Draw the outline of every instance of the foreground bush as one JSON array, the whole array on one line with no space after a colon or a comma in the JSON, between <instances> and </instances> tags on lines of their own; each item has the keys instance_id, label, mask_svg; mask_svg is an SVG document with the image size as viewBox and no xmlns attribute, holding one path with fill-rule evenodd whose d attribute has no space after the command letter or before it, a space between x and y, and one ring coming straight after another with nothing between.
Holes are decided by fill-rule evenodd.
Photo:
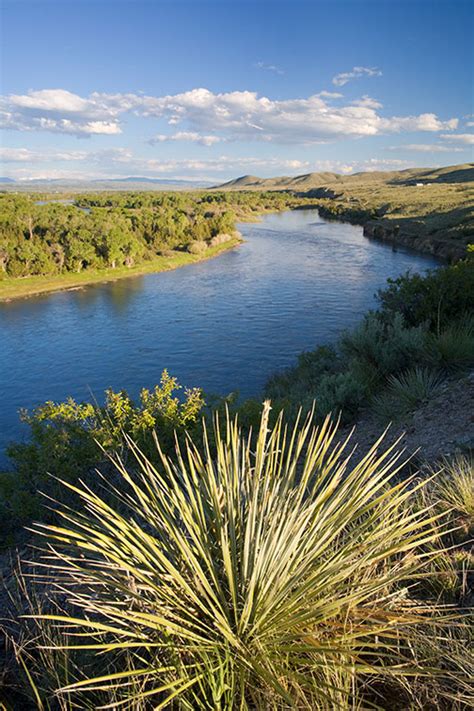
<instances>
[{"instance_id":1,"label":"foreground bush","mask_svg":"<svg viewBox=\"0 0 474 711\"><path fill-rule=\"evenodd\" d=\"M54 498L61 494L56 480L51 475L74 482L80 477L96 479L94 468L102 465L106 454L119 453L125 457L127 453L123 435L129 435L149 456L155 452L154 431L158 432L162 446L166 451L174 450L175 432L193 431L200 426L200 418L205 402L200 388L184 388L164 369L159 384L152 390L142 389L136 402L124 391L115 392L111 388L105 392L105 403L77 402L71 398L64 402L47 402L30 412L22 411L22 420L30 426L30 441L10 445L6 451L15 465L15 472L0 475L0 514L3 524L0 533L0 547L11 542L15 532L32 518L44 513L41 498L37 496L38 488Z\"/></svg>"},{"instance_id":2,"label":"foreground bush","mask_svg":"<svg viewBox=\"0 0 474 711\"><path fill-rule=\"evenodd\" d=\"M474 313L474 251L470 250L465 260L453 265L434 270L425 275L408 273L395 279L389 279L387 288L379 292L378 296L382 309L386 313L401 313L408 325L415 326L425 322L434 330L438 331L442 328L451 325L462 313Z\"/></svg>"},{"instance_id":3,"label":"foreground bush","mask_svg":"<svg viewBox=\"0 0 474 711\"><path fill-rule=\"evenodd\" d=\"M455 672L449 670L449 655L439 653L446 634L437 631L440 617L436 607L416 599L416 585L423 577L431 558L425 550L439 539L442 527L430 507L410 505L423 485L395 479L401 460L392 448L379 454L380 441L356 464L346 453L348 442L335 445L336 427L328 418L320 428L312 428L312 415L289 431L279 416L275 426L269 427L270 406L265 404L258 433L244 438L235 420L228 419L224 429L216 422L213 447L205 433L200 449L188 437L172 462L157 444L160 464L154 467L130 440L135 463L115 462L119 477L113 502L82 486L65 485L79 497L75 508L58 506L62 524L36 527L49 540L46 581L72 611L42 616L43 623L54 627L71 653L95 654L98 661L96 675L66 683L59 696L74 702L85 693L105 695L110 702L131 709L348 709L395 698L406 709L425 678L448 684L453 709ZM443 656L444 671L434 675L433 665Z\"/></svg>"}]
</instances>

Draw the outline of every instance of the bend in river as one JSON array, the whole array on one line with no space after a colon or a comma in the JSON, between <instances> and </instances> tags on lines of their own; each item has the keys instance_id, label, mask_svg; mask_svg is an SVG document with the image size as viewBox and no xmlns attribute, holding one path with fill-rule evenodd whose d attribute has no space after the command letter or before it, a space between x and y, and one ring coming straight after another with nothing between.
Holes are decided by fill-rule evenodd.
<instances>
[{"instance_id":1,"label":"bend in river","mask_svg":"<svg viewBox=\"0 0 474 711\"><path fill-rule=\"evenodd\" d=\"M299 353L335 339L343 329L351 327L375 303L374 294L389 279L409 270L423 271L440 263L433 258L366 239L360 227L322 219L314 209L267 215L260 223L238 225L246 243L214 259L163 273L142 276L0 304L0 389L2 397L0 416L0 452L8 441L26 436L17 414L20 407L31 408L47 400L90 399L92 394L100 400L106 387L125 388L134 397L142 387L153 387L159 380L164 367L184 385L202 387L206 392L224 394L238 390L242 396L258 395L271 374L294 363Z\"/></svg>"}]
</instances>

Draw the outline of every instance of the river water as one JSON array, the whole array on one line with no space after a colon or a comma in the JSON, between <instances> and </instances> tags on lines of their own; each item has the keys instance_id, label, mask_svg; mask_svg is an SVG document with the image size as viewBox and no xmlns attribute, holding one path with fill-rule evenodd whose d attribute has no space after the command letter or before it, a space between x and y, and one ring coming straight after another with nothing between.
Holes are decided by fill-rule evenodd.
<instances>
[{"instance_id":1,"label":"river water","mask_svg":"<svg viewBox=\"0 0 474 711\"><path fill-rule=\"evenodd\" d=\"M410 270L423 271L439 264L436 259L366 239L358 226L323 220L315 210L299 210L266 216L260 223L239 225L246 243L216 258L169 272L142 276L0 304L0 453L8 441L25 438L28 430L18 420L18 408L31 408L47 400L101 398L105 388L127 389L134 397L142 387L154 387L164 367L187 386L201 386L206 392L224 394L238 390L242 396L258 396L271 373L294 364L298 353L335 340L342 330L353 326L364 313L375 305L374 293L389 279Z\"/></svg>"}]
</instances>

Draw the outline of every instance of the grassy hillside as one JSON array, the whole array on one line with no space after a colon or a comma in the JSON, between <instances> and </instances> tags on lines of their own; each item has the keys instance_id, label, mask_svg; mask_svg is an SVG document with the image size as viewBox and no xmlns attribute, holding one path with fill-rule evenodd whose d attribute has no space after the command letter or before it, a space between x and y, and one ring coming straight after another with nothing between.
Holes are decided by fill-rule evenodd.
<instances>
[{"instance_id":1,"label":"grassy hillside","mask_svg":"<svg viewBox=\"0 0 474 711\"><path fill-rule=\"evenodd\" d=\"M462 164L462 165L434 168L412 168L400 171L383 171L361 172L350 175L345 175L329 172L314 172L291 177L287 176L282 176L271 178L260 178L256 176L245 175L215 187L219 189L232 189L239 190L243 189L288 190L311 190L317 188L338 186L349 189L361 185L378 183L400 185L416 182L423 182L460 183L469 182L474 183L474 164Z\"/></svg>"}]
</instances>

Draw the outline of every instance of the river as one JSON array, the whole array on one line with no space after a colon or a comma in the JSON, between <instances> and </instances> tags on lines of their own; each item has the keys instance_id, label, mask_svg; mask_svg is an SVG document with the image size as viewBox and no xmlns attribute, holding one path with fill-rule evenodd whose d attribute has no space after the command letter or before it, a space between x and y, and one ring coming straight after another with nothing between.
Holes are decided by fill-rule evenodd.
<instances>
[{"instance_id":1,"label":"river","mask_svg":"<svg viewBox=\"0 0 474 711\"><path fill-rule=\"evenodd\" d=\"M206 392L224 394L238 390L242 396L258 396L270 374L295 363L298 353L335 340L342 330L353 326L364 313L375 305L375 293L388 279L410 270L423 271L440 263L430 257L365 239L361 227L322 219L315 210L298 210L265 216L261 222L238 226L246 242L216 258L169 272L135 277L73 291L64 291L0 304L0 453L8 441L27 437L27 428L19 424L18 411L51 400L100 398L107 387L127 389L134 397L142 387L154 387L164 367L187 386L201 386Z\"/></svg>"}]
</instances>

